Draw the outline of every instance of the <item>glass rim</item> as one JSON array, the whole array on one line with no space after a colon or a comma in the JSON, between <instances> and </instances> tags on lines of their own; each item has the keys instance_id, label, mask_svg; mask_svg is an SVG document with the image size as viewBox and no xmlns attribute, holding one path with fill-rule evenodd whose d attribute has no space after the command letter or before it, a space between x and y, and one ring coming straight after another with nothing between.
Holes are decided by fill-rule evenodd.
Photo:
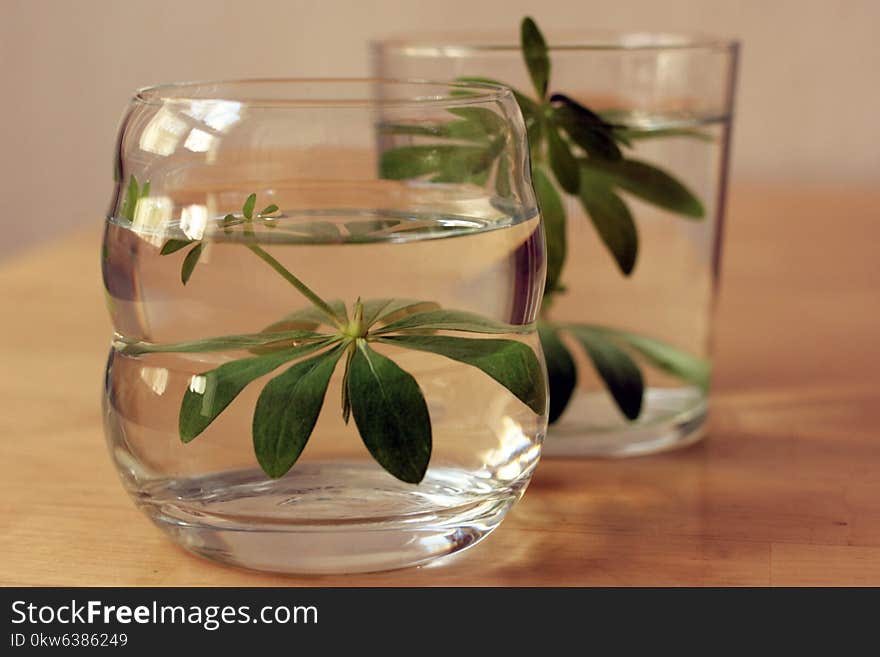
<instances>
[{"instance_id":1,"label":"glass rim","mask_svg":"<svg viewBox=\"0 0 880 657\"><path fill-rule=\"evenodd\" d=\"M367 77L292 77L288 78L239 78L204 80L163 83L137 88L131 102L156 106L172 103L200 101L205 102L234 102L252 108L363 108L377 106L399 108L433 106L460 107L504 100L513 98L511 90L505 86L483 82ZM307 97L303 95L290 97L284 96L274 97L270 94L258 97L231 91L237 89L255 88L262 85L274 85L288 89L337 85L362 86L367 89L382 85L398 88L413 87L417 89L445 89L446 93L418 95L407 97L375 97L365 93L358 97ZM203 95L194 92L199 88L218 88L218 93ZM459 94L454 91L469 92Z\"/></svg>"},{"instance_id":2,"label":"glass rim","mask_svg":"<svg viewBox=\"0 0 880 657\"><path fill-rule=\"evenodd\" d=\"M706 51L725 51L733 53L741 46L737 38L729 38L697 32L620 30L569 30L560 33L561 38L548 45L549 52L623 52L638 51L643 52ZM512 42L507 38L494 41L489 34L459 32L457 36L436 38L430 34L412 37L395 37L371 42L374 50L392 49L417 51L412 54L458 56L480 53L505 52L521 52L520 44Z\"/></svg>"}]
</instances>

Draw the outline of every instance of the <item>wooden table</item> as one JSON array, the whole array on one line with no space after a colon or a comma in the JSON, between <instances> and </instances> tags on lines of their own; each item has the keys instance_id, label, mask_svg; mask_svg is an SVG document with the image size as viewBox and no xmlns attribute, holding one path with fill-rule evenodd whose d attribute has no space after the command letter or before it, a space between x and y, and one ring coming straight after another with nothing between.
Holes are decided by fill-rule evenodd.
<instances>
[{"instance_id":1,"label":"wooden table","mask_svg":"<svg viewBox=\"0 0 880 657\"><path fill-rule=\"evenodd\" d=\"M717 324L717 362L709 440L684 451L625 461L543 461L526 496L494 535L473 549L424 568L346 577L285 577L246 572L200 560L175 547L137 511L123 491L107 456L100 424L99 391L109 332L100 286L97 227L0 264L0 293L4 302L0 384L0 585L769 585L880 584L880 257L880 193L868 191L740 188L732 196Z\"/></svg>"}]
</instances>

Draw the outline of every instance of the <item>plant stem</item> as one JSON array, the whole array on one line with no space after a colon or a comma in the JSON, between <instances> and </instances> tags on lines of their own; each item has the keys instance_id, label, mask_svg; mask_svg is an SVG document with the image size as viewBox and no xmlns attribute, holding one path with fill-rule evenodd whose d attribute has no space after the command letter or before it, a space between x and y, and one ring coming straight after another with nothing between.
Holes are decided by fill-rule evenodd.
<instances>
[{"instance_id":1,"label":"plant stem","mask_svg":"<svg viewBox=\"0 0 880 657\"><path fill-rule=\"evenodd\" d=\"M251 244L246 247L264 261L300 292L304 296L339 327L343 326L344 320L337 315L328 304L272 256L258 245Z\"/></svg>"}]
</instances>

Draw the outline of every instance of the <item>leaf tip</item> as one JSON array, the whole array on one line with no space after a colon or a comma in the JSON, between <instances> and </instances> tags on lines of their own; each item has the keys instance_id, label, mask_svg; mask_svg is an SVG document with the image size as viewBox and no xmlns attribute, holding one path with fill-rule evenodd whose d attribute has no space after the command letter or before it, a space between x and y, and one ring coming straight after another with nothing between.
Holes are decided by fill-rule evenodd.
<instances>
[{"instance_id":1,"label":"leaf tip","mask_svg":"<svg viewBox=\"0 0 880 657\"><path fill-rule=\"evenodd\" d=\"M193 441L202 432L196 427L192 426L185 412L186 406L186 400L184 400L184 404L182 405L178 423L179 435L181 443L187 444Z\"/></svg>"},{"instance_id":2,"label":"leaf tip","mask_svg":"<svg viewBox=\"0 0 880 657\"><path fill-rule=\"evenodd\" d=\"M255 205L256 201L256 193L251 193L247 198L242 207L242 211L244 216L248 219L252 219Z\"/></svg>"},{"instance_id":3,"label":"leaf tip","mask_svg":"<svg viewBox=\"0 0 880 657\"><path fill-rule=\"evenodd\" d=\"M643 398L643 394L631 403L621 405L621 410L625 416L630 421L634 421L638 419L641 413Z\"/></svg>"},{"instance_id":4,"label":"leaf tip","mask_svg":"<svg viewBox=\"0 0 880 657\"><path fill-rule=\"evenodd\" d=\"M258 463L265 474L272 479L279 479L285 475L292 468L292 464L286 467L282 466L280 468L277 462L268 462L262 459L258 458Z\"/></svg>"}]
</instances>

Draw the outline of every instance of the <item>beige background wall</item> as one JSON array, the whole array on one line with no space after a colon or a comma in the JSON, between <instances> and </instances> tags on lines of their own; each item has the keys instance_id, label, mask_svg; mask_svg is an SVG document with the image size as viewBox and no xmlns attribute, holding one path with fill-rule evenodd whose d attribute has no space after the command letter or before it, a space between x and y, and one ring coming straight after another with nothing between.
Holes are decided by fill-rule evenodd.
<instances>
[{"instance_id":1,"label":"beige background wall","mask_svg":"<svg viewBox=\"0 0 880 657\"><path fill-rule=\"evenodd\" d=\"M880 182L880 83L880 0L435 0L429 1L201 0L0 0L0 61L3 69L0 109L0 190L4 207L0 257L83 223L100 221L110 194L112 151L117 124L130 92L139 86L173 80L249 76L361 75L368 73L367 42L389 34L461 28L509 29L515 35L520 15L531 12L552 36L552 27L694 30L741 38L744 43L735 134L733 175L740 181L867 185Z\"/></svg>"}]
</instances>

